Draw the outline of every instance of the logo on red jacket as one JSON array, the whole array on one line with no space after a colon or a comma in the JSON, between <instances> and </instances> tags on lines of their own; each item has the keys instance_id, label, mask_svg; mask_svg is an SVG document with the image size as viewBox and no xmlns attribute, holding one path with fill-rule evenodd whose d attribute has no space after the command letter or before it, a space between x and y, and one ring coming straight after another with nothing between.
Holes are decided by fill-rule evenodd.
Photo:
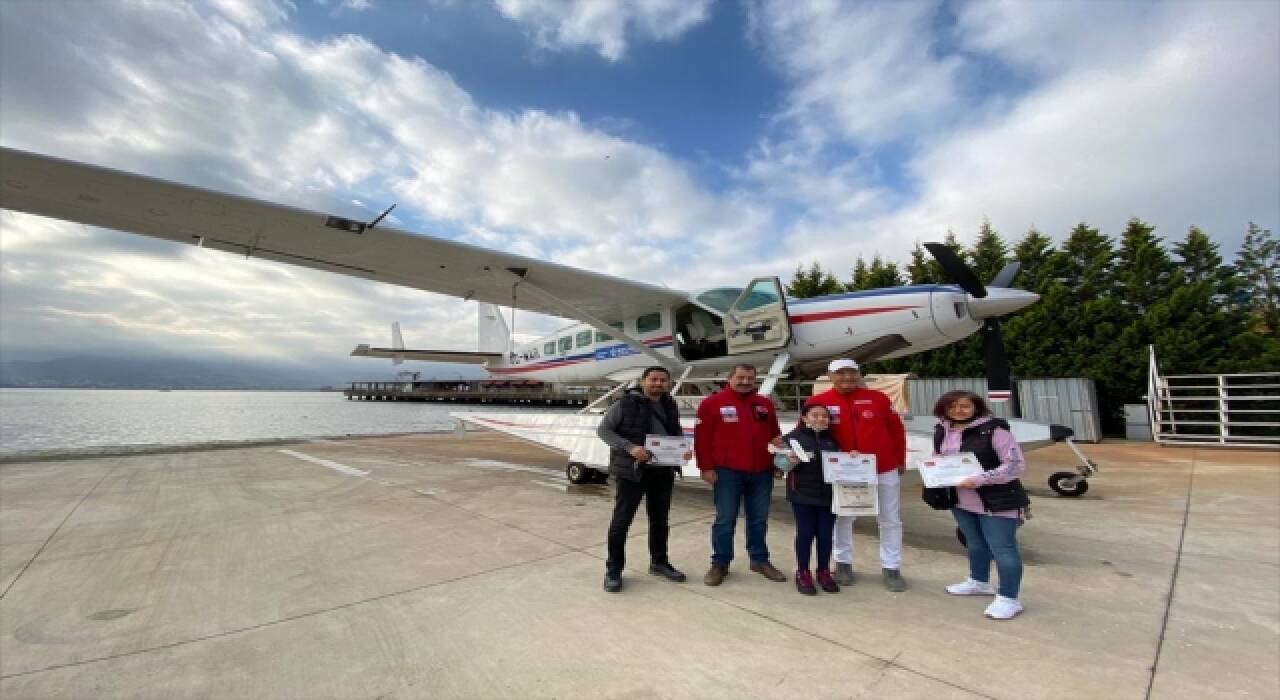
<instances>
[{"instance_id":1,"label":"logo on red jacket","mask_svg":"<svg viewBox=\"0 0 1280 700\"><path fill-rule=\"evenodd\" d=\"M739 419L736 407L732 406L720 406L720 412L723 422L729 423L738 422Z\"/></svg>"},{"instance_id":2,"label":"logo on red jacket","mask_svg":"<svg viewBox=\"0 0 1280 700\"><path fill-rule=\"evenodd\" d=\"M769 416L769 412L767 407L760 405L755 405L754 408L756 420L767 420Z\"/></svg>"},{"instance_id":3,"label":"logo on red jacket","mask_svg":"<svg viewBox=\"0 0 1280 700\"><path fill-rule=\"evenodd\" d=\"M841 406L837 405L828 405L827 407L830 418L829 423L832 424L837 424L841 422Z\"/></svg>"}]
</instances>

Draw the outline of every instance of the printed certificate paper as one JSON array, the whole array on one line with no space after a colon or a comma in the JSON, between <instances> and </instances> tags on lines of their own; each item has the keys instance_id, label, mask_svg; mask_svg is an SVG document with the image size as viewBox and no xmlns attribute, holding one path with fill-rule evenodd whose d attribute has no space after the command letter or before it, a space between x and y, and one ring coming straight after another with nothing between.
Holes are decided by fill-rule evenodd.
<instances>
[{"instance_id":1,"label":"printed certificate paper","mask_svg":"<svg viewBox=\"0 0 1280 700\"><path fill-rule=\"evenodd\" d=\"M822 454L823 460L824 478L832 484L833 490L832 512L840 516L878 515L878 499L876 461L874 455L864 455L852 456L842 453Z\"/></svg>"},{"instance_id":2,"label":"printed certificate paper","mask_svg":"<svg viewBox=\"0 0 1280 700\"><path fill-rule=\"evenodd\" d=\"M931 488L935 488L956 486L959 482L968 477L982 473L983 469L975 456L971 453L961 453L956 455L931 457L917 459L916 464L925 486Z\"/></svg>"},{"instance_id":3,"label":"printed certificate paper","mask_svg":"<svg viewBox=\"0 0 1280 700\"><path fill-rule=\"evenodd\" d=\"M685 462L684 455L691 450L691 438L682 436L648 435L645 441L645 447L653 456L652 463L659 465L682 466Z\"/></svg>"}]
</instances>

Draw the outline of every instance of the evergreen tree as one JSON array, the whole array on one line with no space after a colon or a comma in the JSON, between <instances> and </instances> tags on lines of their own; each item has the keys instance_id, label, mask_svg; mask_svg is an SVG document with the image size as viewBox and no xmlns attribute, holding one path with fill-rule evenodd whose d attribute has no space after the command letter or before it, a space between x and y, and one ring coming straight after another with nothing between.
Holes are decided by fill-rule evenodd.
<instances>
[{"instance_id":1,"label":"evergreen tree","mask_svg":"<svg viewBox=\"0 0 1280 700\"><path fill-rule=\"evenodd\" d=\"M1116 285L1124 304L1139 314L1143 314L1154 304L1170 294L1170 278L1173 268L1172 263L1161 239L1155 235L1153 227L1136 218L1131 218L1123 232L1116 262Z\"/></svg>"},{"instance_id":2,"label":"evergreen tree","mask_svg":"<svg viewBox=\"0 0 1280 700\"><path fill-rule=\"evenodd\" d=\"M868 268L860 257L855 265L853 279L847 288L851 291L902 286L904 281L896 263L886 262L877 254Z\"/></svg>"},{"instance_id":3,"label":"evergreen tree","mask_svg":"<svg viewBox=\"0 0 1280 700\"><path fill-rule=\"evenodd\" d=\"M1055 276L1053 264L1055 253L1052 248L1052 241L1032 226L1014 249L1013 256L1022 265L1019 274L1015 279L1015 286L1042 294Z\"/></svg>"},{"instance_id":4,"label":"evergreen tree","mask_svg":"<svg viewBox=\"0 0 1280 700\"><path fill-rule=\"evenodd\" d=\"M1082 222L1072 229L1067 239L1062 245L1061 274L1064 284L1083 300L1090 300L1114 292L1113 263L1115 256L1112 241L1098 230Z\"/></svg>"},{"instance_id":5,"label":"evergreen tree","mask_svg":"<svg viewBox=\"0 0 1280 700\"><path fill-rule=\"evenodd\" d=\"M1270 230L1261 228L1256 224L1250 221L1243 245L1237 256L1236 266L1243 281L1245 302L1251 310L1261 333L1274 336L1280 334L1280 242L1273 238Z\"/></svg>"},{"instance_id":6,"label":"evergreen tree","mask_svg":"<svg viewBox=\"0 0 1280 700\"><path fill-rule=\"evenodd\" d=\"M819 263L815 261L806 272L803 265L798 265L792 279L786 286L786 294L793 298L805 298L839 293L843 290L842 286L830 272L824 271Z\"/></svg>"},{"instance_id":7,"label":"evergreen tree","mask_svg":"<svg viewBox=\"0 0 1280 700\"><path fill-rule=\"evenodd\" d=\"M1203 233L1199 227L1191 225L1185 240L1173 246L1174 253L1180 258L1180 266L1186 282L1194 283L1216 277L1222 271L1222 259L1218 251L1218 245L1212 242L1208 236Z\"/></svg>"},{"instance_id":8,"label":"evergreen tree","mask_svg":"<svg viewBox=\"0 0 1280 700\"><path fill-rule=\"evenodd\" d=\"M911 253L911 260L906 269L910 284L917 285L938 283L942 281L941 270L937 263L917 241Z\"/></svg>"},{"instance_id":9,"label":"evergreen tree","mask_svg":"<svg viewBox=\"0 0 1280 700\"><path fill-rule=\"evenodd\" d=\"M1008 261L1008 249L1003 241L992 227L989 220L984 220L980 229L978 237L967 255L970 264L977 276L984 284L992 280Z\"/></svg>"},{"instance_id":10,"label":"evergreen tree","mask_svg":"<svg viewBox=\"0 0 1280 700\"><path fill-rule=\"evenodd\" d=\"M867 289L867 281L869 273L868 268L863 258L859 256L856 261L853 269L850 282L845 285L845 290L854 291Z\"/></svg>"}]
</instances>

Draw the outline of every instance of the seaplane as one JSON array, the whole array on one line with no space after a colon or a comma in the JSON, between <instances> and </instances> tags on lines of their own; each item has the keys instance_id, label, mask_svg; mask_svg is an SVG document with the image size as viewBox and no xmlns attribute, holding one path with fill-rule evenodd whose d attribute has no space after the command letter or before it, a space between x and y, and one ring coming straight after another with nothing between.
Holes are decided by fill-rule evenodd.
<instances>
[{"instance_id":1,"label":"seaplane","mask_svg":"<svg viewBox=\"0 0 1280 700\"><path fill-rule=\"evenodd\" d=\"M779 277L757 277L740 286L686 291L608 275L383 225L391 208L369 221L291 207L25 151L0 147L0 207L13 210L392 284L479 302L479 342L476 351L406 349L398 338L389 349L358 345L353 356L479 364L492 375L558 382L613 381L616 389L579 414L456 413L460 420L528 440L567 454L566 476L575 484L600 479L608 453L594 434L604 402L635 380L646 365L667 367L679 388L707 389L734 364L747 364L766 369L760 391L769 395L781 378L817 378L832 358L847 357L861 362L905 356L950 344L978 332L983 334L989 396L995 401L1009 400L1013 388L998 319L1036 302L1038 295L1011 286L1019 268L1012 262L985 285L952 249L937 243L924 244L953 282L853 292L803 299L787 298ZM1027 449L1065 439L1082 461L1076 472L1058 472L1055 490L1067 496L1081 487L1096 468L1070 441L1070 429L1014 420L1015 436ZM515 344L503 317L501 307L570 319L574 323L533 342ZM912 451L928 456L932 417L907 419Z\"/></svg>"}]
</instances>

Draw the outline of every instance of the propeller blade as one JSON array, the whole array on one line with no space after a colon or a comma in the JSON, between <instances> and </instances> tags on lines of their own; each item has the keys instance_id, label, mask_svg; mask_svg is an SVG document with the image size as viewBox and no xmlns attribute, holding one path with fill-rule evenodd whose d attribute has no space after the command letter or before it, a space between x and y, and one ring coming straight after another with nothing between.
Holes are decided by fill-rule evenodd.
<instances>
[{"instance_id":1,"label":"propeller blade","mask_svg":"<svg viewBox=\"0 0 1280 700\"><path fill-rule=\"evenodd\" d=\"M949 278L971 296L975 298L984 298L987 294L986 289L973 271L959 256L952 248L940 243L927 243L923 245L932 255Z\"/></svg>"},{"instance_id":2,"label":"propeller blade","mask_svg":"<svg viewBox=\"0 0 1280 700\"><path fill-rule=\"evenodd\" d=\"M1008 401L1012 396L1012 383L1007 355L1003 341L999 323L992 319L987 319L982 327L984 362L987 377L988 397L993 401Z\"/></svg>"},{"instance_id":3,"label":"propeller blade","mask_svg":"<svg viewBox=\"0 0 1280 700\"><path fill-rule=\"evenodd\" d=\"M993 287L1010 288L1022 265L1016 261L1009 263L1003 267L991 282L986 286Z\"/></svg>"}]
</instances>

